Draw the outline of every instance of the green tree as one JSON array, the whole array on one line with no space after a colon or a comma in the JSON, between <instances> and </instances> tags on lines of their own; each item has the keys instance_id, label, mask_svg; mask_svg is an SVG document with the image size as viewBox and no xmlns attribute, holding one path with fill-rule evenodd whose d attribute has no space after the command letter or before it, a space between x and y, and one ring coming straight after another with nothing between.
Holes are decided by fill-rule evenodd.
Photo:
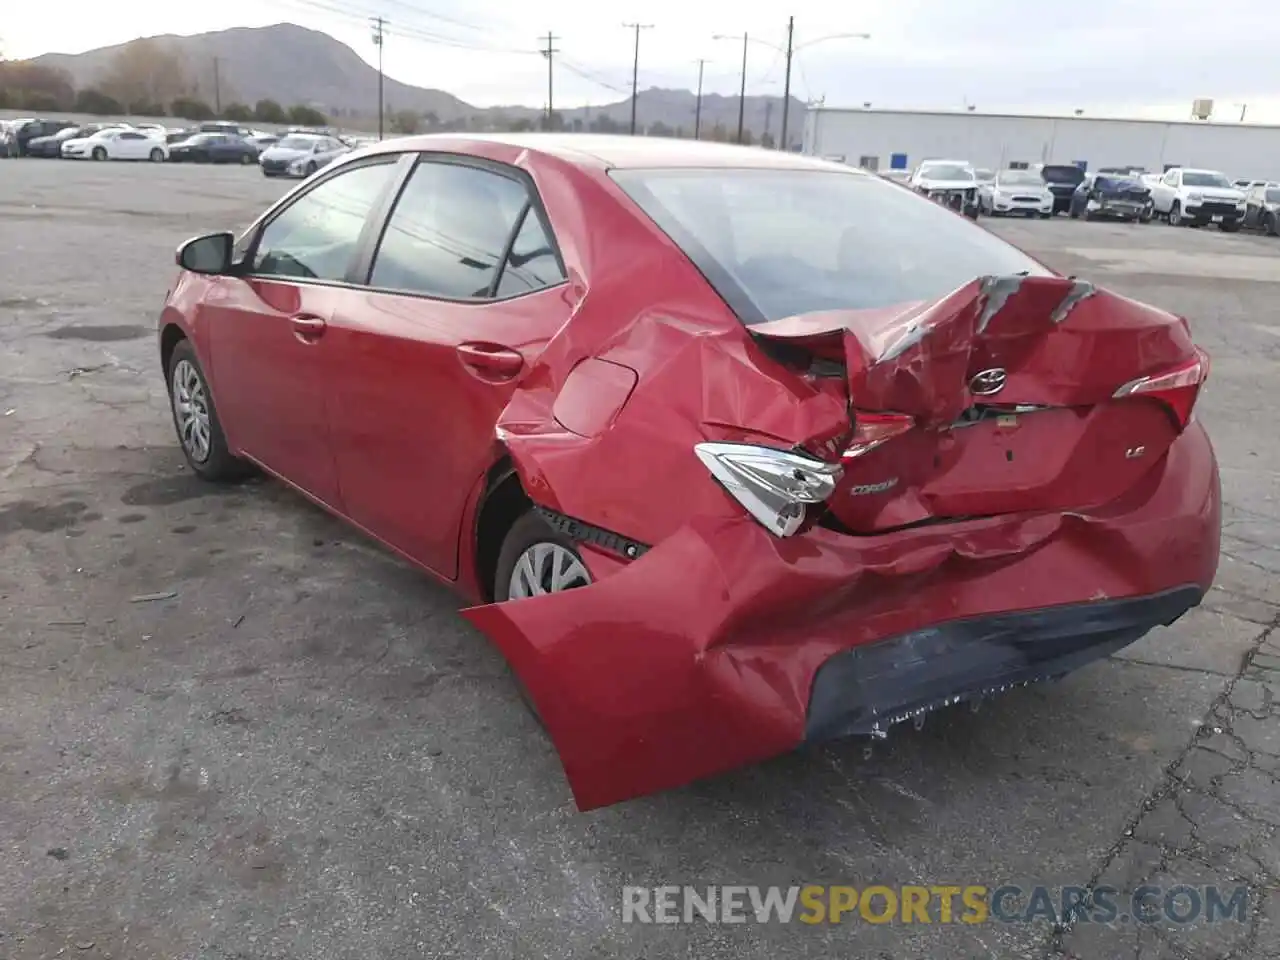
<instances>
[{"instance_id":1,"label":"green tree","mask_svg":"<svg viewBox=\"0 0 1280 960\"><path fill-rule=\"evenodd\" d=\"M188 97L179 97L171 102L170 107L172 116L198 122L214 119L215 112L209 104L201 100Z\"/></svg>"},{"instance_id":2,"label":"green tree","mask_svg":"<svg viewBox=\"0 0 1280 960\"><path fill-rule=\"evenodd\" d=\"M74 111L99 116L121 114L125 112L122 104L114 98L95 88L90 87L82 89L77 93L74 105Z\"/></svg>"},{"instance_id":3,"label":"green tree","mask_svg":"<svg viewBox=\"0 0 1280 960\"><path fill-rule=\"evenodd\" d=\"M510 122L509 129L512 132L526 132L535 129L535 124L533 120L527 117L521 117Z\"/></svg>"},{"instance_id":4,"label":"green tree","mask_svg":"<svg viewBox=\"0 0 1280 960\"><path fill-rule=\"evenodd\" d=\"M299 126L318 127L327 125L328 121L326 116L318 110L310 106L298 104L288 108L288 122Z\"/></svg>"},{"instance_id":5,"label":"green tree","mask_svg":"<svg viewBox=\"0 0 1280 960\"><path fill-rule=\"evenodd\" d=\"M674 130L666 124L661 121L656 121L649 126L647 130L647 135L653 137L670 137L674 135Z\"/></svg>"},{"instance_id":6,"label":"green tree","mask_svg":"<svg viewBox=\"0 0 1280 960\"><path fill-rule=\"evenodd\" d=\"M390 117L390 125L393 132L404 135L411 135L417 133L419 129L420 117L415 112L408 110L401 110Z\"/></svg>"},{"instance_id":7,"label":"green tree","mask_svg":"<svg viewBox=\"0 0 1280 960\"><path fill-rule=\"evenodd\" d=\"M760 139L760 145L765 148L770 149L775 149L777 145L775 139L771 133L765 132Z\"/></svg>"},{"instance_id":8,"label":"green tree","mask_svg":"<svg viewBox=\"0 0 1280 960\"><path fill-rule=\"evenodd\" d=\"M287 122L288 118L286 112L279 103L271 99L262 99L257 102L253 109L253 120L264 123L282 124Z\"/></svg>"},{"instance_id":9,"label":"green tree","mask_svg":"<svg viewBox=\"0 0 1280 960\"><path fill-rule=\"evenodd\" d=\"M247 105L240 103L230 103L226 107L222 112L223 119L234 122L243 123L250 122L253 118L253 112Z\"/></svg>"}]
</instances>

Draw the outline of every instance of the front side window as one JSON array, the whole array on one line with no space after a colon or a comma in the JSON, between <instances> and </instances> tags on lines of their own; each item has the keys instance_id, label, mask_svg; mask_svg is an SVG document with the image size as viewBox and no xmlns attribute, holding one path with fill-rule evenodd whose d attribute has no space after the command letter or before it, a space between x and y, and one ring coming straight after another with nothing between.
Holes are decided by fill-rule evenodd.
<instances>
[{"instance_id":1,"label":"front side window","mask_svg":"<svg viewBox=\"0 0 1280 960\"><path fill-rule=\"evenodd\" d=\"M310 189L270 221L262 232L254 254L251 272L260 275L339 281L344 280L353 258L366 220L376 204L394 169L394 163L377 163L350 169Z\"/></svg>"},{"instance_id":2,"label":"front side window","mask_svg":"<svg viewBox=\"0 0 1280 960\"><path fill-rule=\"evenodd\" d=\"M420 162L399 197L375 256L370 284L375 287L461 300L488 297L508 241L529 199L525 185L515 179L469 165L438 162Z\"/></svg>"},{"instance_id":3,"label":"front side window","mask_svg":"<svg viewBox=\"0 0 1280 960\"><path fill-rule=\"evenodd\" d=\"M1052 275L1043 266L993 234L927 200L876 177L850 173L803 170L630 170L612 170L612 178L683 250L747 325L824 310L865 309L936 299L981 276L1025 273L1036 276Z\"/></svg>"}]
</instances>

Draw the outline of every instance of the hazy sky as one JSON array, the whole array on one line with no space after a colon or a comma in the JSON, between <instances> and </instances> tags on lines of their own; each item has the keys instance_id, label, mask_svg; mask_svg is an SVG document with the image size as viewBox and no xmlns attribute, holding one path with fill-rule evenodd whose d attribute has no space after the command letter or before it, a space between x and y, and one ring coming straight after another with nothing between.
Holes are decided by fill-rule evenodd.
<instances>
[{"instance_id":1,"label":"hazy sky","mask_svg":"<svg viewBox=\"0 0 1280 960\"><path fill-rule=\"evenodd\" d=\"M1215 98L1218 119L1237 119L1246 103L1248 120L1280 122L1280 21L1274 0L1084 0L1040 5L1022 0L863 0L857 4L795 0L788 6L750 0L715 7L674 0L587 3L579 0L222 0L213 3L119 0L88 16L82 0L43 0L37 3L10 3L0 23L0 48L7 57L26 57L49 51L78 52L144 35L189 34L229 27L290 21L328 32L373 62L368 17L380 14L390 23L384 52L386 73L405 82L447 90L474 104L545 104L546 62L535 50L549 29L556 34L555 102L563 107L621 99L630 89L633 34L622 25L637 20L654 26L641 32L640 86L695 86L698 58L707 58L705 90L728 94L737 93L742 57L741 33L748 31L747 92L781 94L786 17L794 13L798 48L792 90L803 99L825 97L827 105L959 109L973 103L979 111L1042 110L1185 117L1195 96ZM871 34L870 40L821 38L859 31ZM738 41L712 39L717 34L738 34Z\"/></svg>"}]
</instances>

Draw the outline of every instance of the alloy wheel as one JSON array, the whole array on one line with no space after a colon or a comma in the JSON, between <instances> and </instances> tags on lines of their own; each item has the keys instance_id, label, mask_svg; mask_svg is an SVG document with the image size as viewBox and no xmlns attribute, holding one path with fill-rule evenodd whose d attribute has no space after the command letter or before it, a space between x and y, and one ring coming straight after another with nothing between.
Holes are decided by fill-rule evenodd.
<instances>
[{"instance_id":1,"label":"alloy wheel","mask_svg":"<svg viewBox=\"0 0 1280 960\"><path fill-rule=\"evenodd\" d=\"M511 575L508 594L509 599L522 599L590 585L590 576L581 559L570 549L554 542L542 541L529 546L517 560Z\"/></svg>"},{"instance_id":2,"label":"alloy wheel","mask_svg":"<svg viewBox=\"0 0 1280 960\"><path fill-rule=\"evenodd\" d=\"M171 385L172 403L181 443L187 454L197 463L204 463L210 456L212 444L210 415L207 390L200 373L192 363L184 359L175 364Z\"/></svg>"}]
</instances>

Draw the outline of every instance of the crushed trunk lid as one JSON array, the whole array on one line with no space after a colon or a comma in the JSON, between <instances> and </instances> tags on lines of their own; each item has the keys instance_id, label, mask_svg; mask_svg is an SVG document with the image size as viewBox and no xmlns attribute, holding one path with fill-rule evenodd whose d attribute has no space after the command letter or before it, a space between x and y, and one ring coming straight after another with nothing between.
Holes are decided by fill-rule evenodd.
<instances>
[{"instance_id":1,"label":"crushed trunk lid","mask_svg":"<svg viewBox=\"0 0 1280 960\"><path fill-rule=\"evenodd\" d=\"M1194 344L1184 319L1069 277L981 277L937 301L884 308L803 315L752 327L752 334L762 345L782 345L793 360L803 352L813 377L837 375L846 381L853 434L843 454L845 475L829 502L828 524L851 533L871 533L922 522L1033 511L1084 509L1114 500L1158 462L1187 421L1208 362Z\"/></svg>"}]
</instances>

